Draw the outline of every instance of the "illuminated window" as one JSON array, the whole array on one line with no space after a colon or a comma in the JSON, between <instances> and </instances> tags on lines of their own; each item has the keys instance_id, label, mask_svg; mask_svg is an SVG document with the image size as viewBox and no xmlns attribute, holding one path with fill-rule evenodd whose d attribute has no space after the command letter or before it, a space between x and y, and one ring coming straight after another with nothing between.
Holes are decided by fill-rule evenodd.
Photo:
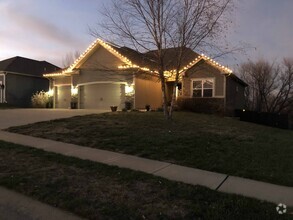
<instances>
[{"instance_id":1,"label":"illuminated window","mask_svg":"<svg viewBox=\"0 0 293 220\"><path fill-rule=\"evenodd\" d=\"M214 83L214 79L200 79L198 80L196 79L192 81L193 98L194 97L213 97Z\"/></svg>"}]
</instances>

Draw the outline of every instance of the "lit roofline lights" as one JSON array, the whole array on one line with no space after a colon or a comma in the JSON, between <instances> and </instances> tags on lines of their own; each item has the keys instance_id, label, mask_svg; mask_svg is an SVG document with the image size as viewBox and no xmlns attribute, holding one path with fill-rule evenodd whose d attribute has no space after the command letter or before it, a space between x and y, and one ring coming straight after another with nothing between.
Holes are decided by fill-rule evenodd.
<instances>
[{"instance_id":1,"label":"lit roofline lights","mask_svg":"<svg viewBox=\"0 0 293 220\"><path fill-rule=\"evenodd\" d=\"M42 75L45 77L60 76L68 74L73 72L73 70L84 57L91 51L95 48L97 44L99 44L101 45L113 54L119 58L128 65L132 65L132 63L129 59L122 55L112 47L108 44L104 42L104 41L100 39L96 39L78 58L67 68L63 70L60 72L46 74Z\"/></svg>"},{"instance_id":2,"label":"lit roofline lights","mask_svg":"<svg viewBox=\"0 0 293 220\"><path fill-rule=\"evenodd\" d=\"M217 62L211 58L203 54L200 55L184 67L180 70L179 69L179 73L183 73L184 72L193 66L202 59L209 62L210 63L217 68L229 74L231 74L233 71L227 67L221 65ZM151 71L147 68L138 66L133 64L134 65L130 65L118 66L119 69L127 69L136 68L141 69L145 71L155 72L158 73L157 71ZM170 71L166 71L169 72L176 72L176 70L172 70Z\"/></svg>"},{"instance_id":3,"label":"lit roofline lights","mask_svg":"<svg viewBox=\"0 0 293 220\"><path fill-rule=\"evenodd\" d=\"M227 67L226 67L222 65L221 65L217 62L211 58L203 54L201 54L201 56L203 59L208 61L212 64L218 68L219 68L224 71L230 74L233 72L232 70Z\"/></svg>"},{"instance_id":4,"label":"lit roofline lights","mask_svg":"<svg viewBox=\"0 0 293 220\"><path fill-rule=\"evenodd\" d=\"M95 48L97 44L101 45L110 52L114 55L121 59L122 61L126 63L126 65L124 65L118 66L118 69L126 69L137 68L141 70L153 73L158 73L158 71L152 70L146 67L141 67L137 65L132 63L128 58L122 55L110 45L98 38L72 63L68 68L63 70L60 72L45 74L42 76L46 77L61 76L72 73L74 69L83 58L91 51ZM180 74L190 68L202 59L203 59L209 62L214 66L230 74L232 73L232 70L226 67L221 65L215 61L211 58L203 54L201 54L187 65L180 70L179 71ZM173 70L171 70L171 72L176 72Z\"/></svg>"}]
</instances>

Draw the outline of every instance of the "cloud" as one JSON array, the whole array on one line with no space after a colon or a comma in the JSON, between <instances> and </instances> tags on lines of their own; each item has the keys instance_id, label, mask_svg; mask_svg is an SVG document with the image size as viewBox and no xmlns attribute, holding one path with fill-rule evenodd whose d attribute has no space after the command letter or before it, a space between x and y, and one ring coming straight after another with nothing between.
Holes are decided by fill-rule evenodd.
<instances>
[{"instance_id":1,"label":"cloud","mask_svg":"<svg viewBox=\"0 0 293 220\"><path fill-rule=\"evenodd\" d=\"M62 57L64 57L67 52L78 50L83 51L91 41L88 35L85 36L75 29L75 22L71 20L71 17L60 13L64 8L60 7L54 10L48 8L47 3L44 5L42 0L34 1L36 0L21 0L15 1L7 0L0 0L0 12L1 16L0 35L0 60L16 56L22 56L38 60L46 60L60 66L62 63ZM72 33L71 29L77 32L76 33ZM57 19L62 19L61 22Z\"/></svg>"},{"instance_id":2,"label":"cloud","mask_svg":"<svg viewBox=\"0 0 293 220\"><path fill-rule=\"evenodd\" d=\"M289 0L285 1L265 0L261 0L257 1L241 1L238 6L234 25L229 38L231 42L244 41L248 46L246 49L246 55L238 54L239 61L236 62L242 62L249 58L250 59L258 59L259 57L270 60L280 59L283 57L293 57L293 45L292 41L293 31L291 25L293 17L291 12L293 4L293 1ZM233 60L231 63L235 63Z\"/></svg>"},{"instance_id":3,"label":"cloud","mask_svg":"<svg viewBox=\"0 0 293 220\"><path fill-rule=\"evenodd\" d=\"M12 26L19 31L21 30L26 32L27 36L40 37L45 40L52 41L60 44L65 45L71 46L76 44L80 40L64 28L62 28L57 24L51 23L41 17L34 14L31 14L18 4L17 5L7 4L2 4L0 8L1 16L9 20L10 26ZM6 27L9 28L11 27Z\"/></svg>"}]
</instances>

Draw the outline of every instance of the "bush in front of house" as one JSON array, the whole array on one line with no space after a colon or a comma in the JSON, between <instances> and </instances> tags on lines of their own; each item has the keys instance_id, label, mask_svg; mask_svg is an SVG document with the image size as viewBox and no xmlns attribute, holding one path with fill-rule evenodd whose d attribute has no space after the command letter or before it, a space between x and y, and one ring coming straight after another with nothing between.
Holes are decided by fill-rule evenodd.
<instances>
[{"instance_id":1,"label":"bush in front of house","mask_svg":"<svg viewBox=\"0 0 293 220\"><path fill-rule=\"evenodd\" d=\"M217 113L218 114L222 114L224 111L224 104L223 99L207 98L178 98L177 100L177 104L180 110L190 111L200 113L204 113L213 114Z\"/></svg>"},{"instance_id":2,"label":"bush in front of house","mask_svg":"<svg viewBox=\"0 0 293 220\"><path fill-rule=\"evenodd\" d=\"M132 108L132 102L130 101L125 101L125 107L126 111L129 110L133 109Z\"/></svg>"},{"instance_id":3,"label":"bush in front of house","mask_svg":"<svg viewBox=\"0 0 293 220\"><path fill-rule=\"evenodd\" d=\"M43 91L39 91L34 94L33 95L31 98L32 107L35 108L46 108L50 102L51 101L51 97L47 93Z\"/></svg>"}]
</instances>

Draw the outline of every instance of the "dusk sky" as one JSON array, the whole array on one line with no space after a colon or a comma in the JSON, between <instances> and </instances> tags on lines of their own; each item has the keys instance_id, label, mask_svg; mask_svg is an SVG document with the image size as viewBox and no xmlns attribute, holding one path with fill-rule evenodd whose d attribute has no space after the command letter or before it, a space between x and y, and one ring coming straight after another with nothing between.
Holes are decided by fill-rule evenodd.
<instances>
[{"instance_id":1,"label":"dusk sky","mask_svg":"<svg viewBox=\"0 0 293 220\"><path fill-rule=\"evenodd\" d=\"M0 0L0 60L6 59L15 56L22 56L39 60L45 60L59 66L62 66L62 60L67 53L77 51L83 52L94 39L89 33L88 27L94 27L100 17L99 11L104 3L110 2L107 0ZM293 0L241 0L237 4L233 17L234 23L228 35L228 41L235 45L239 42L242 42L249 46L246 51L246 55L242 53L235 54L235 59L228 58L224 63L235 69L236 65L247 59L263 58L277 61L284 57L293 57Z\"/></svg>"}]
</instances>

